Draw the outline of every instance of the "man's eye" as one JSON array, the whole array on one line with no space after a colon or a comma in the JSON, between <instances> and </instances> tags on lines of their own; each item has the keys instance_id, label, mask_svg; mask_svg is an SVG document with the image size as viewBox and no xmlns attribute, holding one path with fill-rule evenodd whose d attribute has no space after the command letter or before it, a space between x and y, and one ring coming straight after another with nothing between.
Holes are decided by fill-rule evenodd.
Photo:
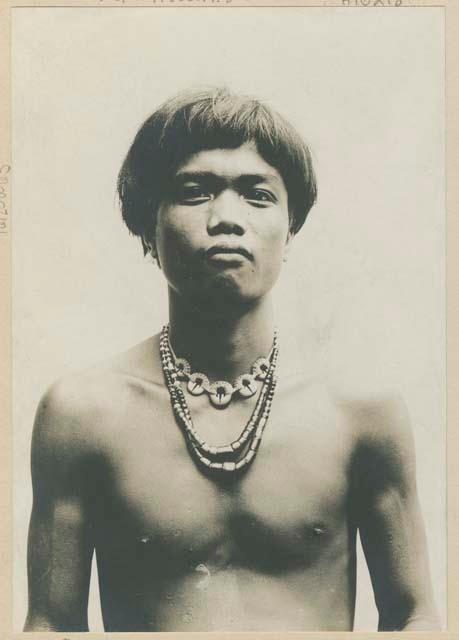
<instances>
[{"instance_id":1,"label":"man's eye","mask_svg":"<svg viewBox=\"0 0 459 640\"><path fill-rule=\"evenodd\" d=\"M275 197L270 192L263 189L248 189L244 194L244 198L252 204L262 206L275 202Z\"/></svg>"},{"instance_id":2,"label":"man's eye","mask_svg":"<svg viewBox=\"0 0 459 640\"><path fill-rule=\"evenodd\" d=\"M186 204L199 204L206 201L210 199L211 195L209 192L200 186L185 186L180 189L178 193L178 199L181 203Z\"/></svg>"}]
</instances>

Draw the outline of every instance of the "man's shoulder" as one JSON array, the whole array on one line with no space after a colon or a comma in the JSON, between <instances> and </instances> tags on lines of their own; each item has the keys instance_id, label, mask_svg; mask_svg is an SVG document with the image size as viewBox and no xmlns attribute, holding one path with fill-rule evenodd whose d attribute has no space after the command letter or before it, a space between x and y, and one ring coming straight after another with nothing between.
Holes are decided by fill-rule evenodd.
<instances>
[{"instance_id":1,"label":"man's shoulder","mask_svg":"<svg viewBox=\"0 0 459 640\"><path fill-rule=\"evenodd\" d=\"M297 371L283 380L283 387L289 389L299 397L314 396L315 405L328 406L336 413L338 421L344 421L351 429L355 433L356 439L364 439L368 438L374 441L388 437L395 438L407 432L409 424L407 407L399 390L392 386L371 384L371 380L351 385L344 381L338 383L332 377L328 377L324 374L312 376L306 372Z\"/></svg>"},{"instance_id":2,"label":"man's shoulder","mask_svg":"<svg viewBox=\"0 0 459 640\"><path fill-rule=\"evenodd\" d=\"M399 450L408 451L412 450L412 432L407 408L401 393L395 384L374 371L359 371L349 366L350 371L336 370L328 363L315 367L313 372L307 362L303 367L299 366L283 372L285 376L280 381L281 387L292 392L296 398L303 398L303 402L309 397L313 397L316 406L330 409L329 416L334 414L337 422L351 438L354 447L383 452Z\"/></svg>"},{"instance_id":3,"label":"man's shoulder","mask_svg":"<svg viewBox=\"0 0 459 640\"><path fill-rule=\"evenodd\" d=\"M356 432L361 440L375 443L389 440L396 440L407 436L411 431L407 408L402 396L395 388L380 388L369 391L364 389L355 393L342 393L334 391L337 405L346 419L351 421Z\"/></svg>"},{"instance_id":4,"label":"man's shoulder","mask_svg":"<svg viewBox=\"0 0 459 640\"><path fill-rule=\"evenodd\" d=\"M386 413L396 405L404 404L400 394L393 382L385 380L375 372L367 371L358 371L351 366L347 369L334 368L332 359L325 362L319 359L303 361L296 356L294 363L287 361L279 372L279 382L283 388L290 390L298 394L312 393L318 399L326 399L340 410L357 415L367 411L379 413Z\"/></svg>"},{"instance_id":5,"label":"man's shoulder","mask_svg":"<svg viewBox=\"0 0 459 640\"><path fill-rule=\"evenodd\" d=\"M408 480L413 478L415 467L415 451L411 424L407 407L401 393L394 387L381 385L375 388L367 384L350 391L347 386L343 392L336 392L336 401L342 421L347 424L353 436L353 451L352 458L354 470L359 468L364 485L381 486L391 485L400 487L409 484Z\"/></svg>"},{"instance_id":6,"label":"man's shoulder","mask_svg":"<svg viewBox=\"0 0 459 640\"><path fill-rule=\"evenodd\" d=\"M85 370L68 375L57 380L45 392L39 404L36 419L36 427L50 438L73 442L84 441L88 447L91 442L95 442L107 425L113 424L114 419L133 397L139 393L144 394L147 388L154 397L154 390L162 385L161 368L156 352L157 335L129 349Z\"/></svg>"},{"instance_id":7,"label":"man's shoulder","mask_svg":"<svg viewBox=\"0 0 459 640\"><path fill-rule=\"evenodd\" d=\"M89 375L100 376L111 375L113 378L127 380L129 379L161 384L163 380L163 376L159 354L159 334L157 334L112 357L87 371Z\"/></svg>"}]
</instances>

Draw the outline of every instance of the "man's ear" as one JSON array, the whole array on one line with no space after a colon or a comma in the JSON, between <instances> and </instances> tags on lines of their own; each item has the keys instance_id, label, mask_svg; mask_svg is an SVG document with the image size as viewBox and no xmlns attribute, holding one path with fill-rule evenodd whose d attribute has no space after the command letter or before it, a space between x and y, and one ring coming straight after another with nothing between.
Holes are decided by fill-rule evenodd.
<instances>
[{"instance_id":1,"label":"man's ear","mask_svg":"<svg viewBox=\"0 0 459 640\"><path fill-rule=\"evenodd\" d=\"M289 231L287 235L286 242L284 247L283 262L287 262L291 247L292 242L294 235L289 229Z\"/></svg>"},{"instance_id":2,"label":"man's ear","mask_svg":"<svg viewBox=\"0 0 459 640\"><path fill-rule=\"evenodd\" d=\"M160 268L160 265L157 252L155 239L144 236L142 236L142 243L145 253L145 254L149 253Z\"/></svg>"}]
</instances>

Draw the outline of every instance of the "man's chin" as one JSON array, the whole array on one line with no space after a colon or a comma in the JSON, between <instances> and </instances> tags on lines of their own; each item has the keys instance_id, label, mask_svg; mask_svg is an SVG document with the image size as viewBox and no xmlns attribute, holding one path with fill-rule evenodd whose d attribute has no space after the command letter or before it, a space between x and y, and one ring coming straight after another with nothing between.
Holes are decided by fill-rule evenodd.
<instances>
[{"instance_id":1,"label":"man's chin","mask_svg":"<svg viewBox=\"0 0 459 640\"><path fill-rule=\"evenodd\" d=\"M233 312L251 306L258 297L250 287L244 286L244 282L225 274L225 277L219 277L214 279L205 286L194 287L187 291L185 295L193 307L218 314L219 312L224 313Z\"/></svg>"}]
</instances>

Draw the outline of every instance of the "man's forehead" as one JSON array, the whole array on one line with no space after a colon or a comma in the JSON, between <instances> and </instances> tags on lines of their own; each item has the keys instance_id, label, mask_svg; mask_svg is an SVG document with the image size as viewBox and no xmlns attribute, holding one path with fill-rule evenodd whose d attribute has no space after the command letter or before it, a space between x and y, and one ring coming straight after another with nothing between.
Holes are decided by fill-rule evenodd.
<instances>
[{"instance_id":1,"label":"man's forehead","mask_svg":"<svg viewBox=\"0 0 459 640\"><path fill-rule=\"evenodd\" d=\"M236 148L227 148L205 149L198 152L190 156L181 164L176 173L176 177L185 176L189 174L211 174L227 178L236 178L246 175L259 175L269 180L284 183L277 169L265 161L258 151L254 143L246 143Z\"/></svg>"}]
</instances>

